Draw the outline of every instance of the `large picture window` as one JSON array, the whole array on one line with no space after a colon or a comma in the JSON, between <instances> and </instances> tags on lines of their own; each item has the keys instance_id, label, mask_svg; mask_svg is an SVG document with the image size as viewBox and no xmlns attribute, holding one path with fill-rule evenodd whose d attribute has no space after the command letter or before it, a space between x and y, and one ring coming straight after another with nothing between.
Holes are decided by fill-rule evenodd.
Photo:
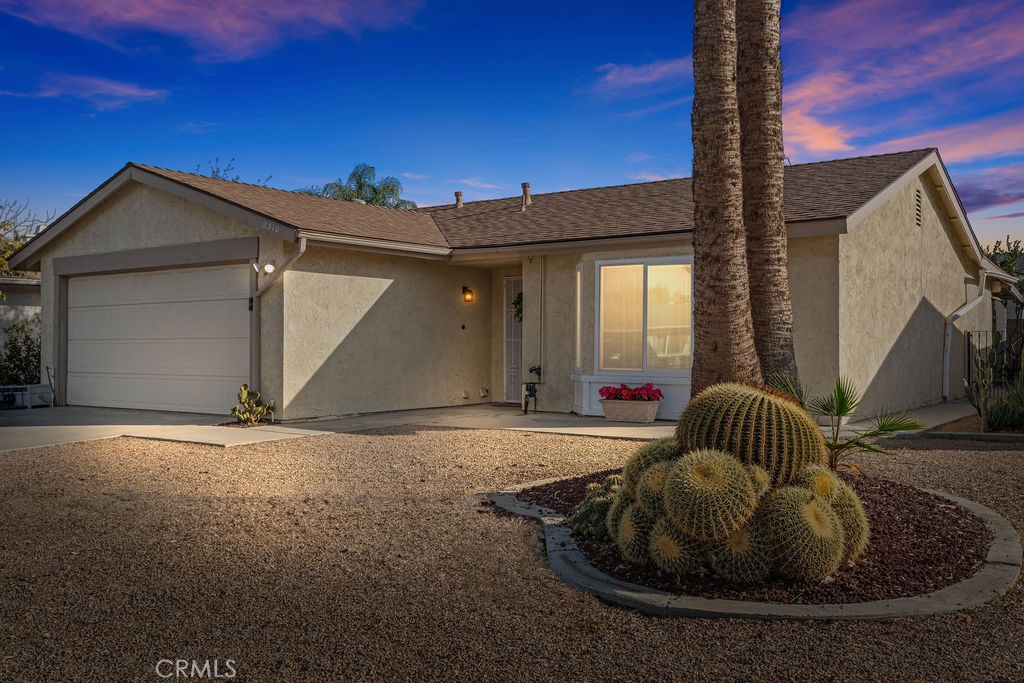
<instances>
[{"instance_id":1,"label":"large picture window","mask_svg":"<svg viewBox=\"0 0 1024 683\"><path fill-rule=\"evenodd\" d=\"M599 371L656 371L667 372L690 370L692 358L692 266L687 259L649 259L632 262L598 263L599 310L598 321Z\"/></svg>"}]
</instances>

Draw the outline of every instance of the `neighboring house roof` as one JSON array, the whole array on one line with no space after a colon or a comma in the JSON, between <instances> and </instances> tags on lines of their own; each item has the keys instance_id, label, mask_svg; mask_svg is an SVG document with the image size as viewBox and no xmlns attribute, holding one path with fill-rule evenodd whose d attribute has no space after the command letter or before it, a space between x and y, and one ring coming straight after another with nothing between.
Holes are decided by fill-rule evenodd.
<instances>
[{"instance_id":1,"label":"neighboring house roof","mask_svg":"<svg viewBox=\"0 0 1024 683\"><path fill-rule=\"evenodd\" d=\"M345 235L429 246L445 247L449 246L437 225L430 217L418 213L331 199L302 193L230 181L140 164L130 164L142 169L254 211L300 230L331 234Z\"/></svg>"},{"instance_id":2,"label":"neighboring house roof","mask_svg":"<svg viewBox=\"0 0 1024 683\"><path fill-rule=\"evenodd\" d=\"M13 286L18 287L40 287L42 281L38 278L38 274L36 272L35 277L0 277L0 288Z\"/></svg>"},{"instance_id":3,"label":"neighboring house roof","mask_svg":"<svg viewBox=\"0 0 1024 683\"><path fill-rule=\"evenodd\" d=\"M692 182L689 178L533 195L531 206L521 212L521 197L469 202L460 208L448 205L419 209L432 215L453 248L497 247L579 239L600 239L693 231ZM933 151L925 149L898 153L787 166L785 170L785 214L787 223L848 217Z\"/></svg>"},{"instance_id":4,"label":"neighboring house roof","mask_svg":"<svg viewBox=\"0 0 1024 683\"><path fill-rule=\"evenodd\" d=\"M292 242L303 239L430 258L457 256L473 259L473 254L521 248L552 249L558 243L635 238L663 239L693 231L691 179L681 179L533 195L527 211L521 211L521 197L467 202L460 208L450 205L401 210L358 204L138 164L128 164L9 258L13 267L30 267L39 262L38 254L48 243L128 182L143 183L194 202ZM786 166L785 171L785 215L790 235L834 234L848 232L900 190L908 180L927 172L944 198L950 222L957 227L959 244L992 276L1006 282L1016 281L985 258L936 149L918 150Z\"/></svg>"}]
</instances>

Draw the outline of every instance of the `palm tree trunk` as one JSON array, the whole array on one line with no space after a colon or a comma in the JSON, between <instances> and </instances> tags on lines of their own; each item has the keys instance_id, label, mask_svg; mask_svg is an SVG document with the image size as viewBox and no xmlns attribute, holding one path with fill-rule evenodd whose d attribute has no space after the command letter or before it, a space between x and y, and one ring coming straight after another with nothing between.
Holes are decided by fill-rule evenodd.
<instances>
[{"instance_id":1,"label":"palm tree trunk","mask_svg":"<svg viewBox=\"0 0 1024 683\"><path fill-rule=\"evenodd\" d=\"M764 377L781 374L798 381L793 336L793 315L788 281L787 244L783 202L784 158L782 130L782 80L780 50L780 20L781 0L737 0L738 67L737 83L741 136L744 220L746 227L746 247L755 345Z\"/></svg>"},{"instance_id":2,"label":"palm tree trunk","mask_svg":"<svg viewBox=\"0 0 1024 683\"><path fill-rule=\"evenodd\" d=\"M762 382L762 377L754 343L743 218L742 173L740 154L740 133L736 83L736 0L696 0L693 56L694 94L692 121L694 155L693 166L694 238L694 358L691 393L695 394L710 385L724 381Z\"/></svg>"}]
</instances>

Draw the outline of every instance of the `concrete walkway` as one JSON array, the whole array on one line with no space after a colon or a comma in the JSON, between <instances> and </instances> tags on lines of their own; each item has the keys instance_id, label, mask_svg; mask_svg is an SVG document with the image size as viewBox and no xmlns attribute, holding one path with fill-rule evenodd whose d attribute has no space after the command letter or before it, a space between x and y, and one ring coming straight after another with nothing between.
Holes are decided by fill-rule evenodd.
<instances>
[{"instance_id":1,"label":"concrete walkway","mask_svg":"<svg viewBox=\"0 0 1024 683\"><path fill-rule=\"evenodd\" d=\"M333 433L345 433L409 425L474 429L501 429L623 439L652 439L670 436L674 433L675 421L659 421L649 424L610 422L601 417L588 417L556 413L531 413L524 416L517 407L475 405L369 414L269 425L243 429L218 425L229 420L228 416L149 411L78 407L66 407L0 411L0 451L39 447L65 443L123 436L214 445L226 447ZM972 414L974 409L964 400L917 409L911 413L928 428ZM854 422L844 430L870 427L869 422Z\"/></svg>"}]
</instances>

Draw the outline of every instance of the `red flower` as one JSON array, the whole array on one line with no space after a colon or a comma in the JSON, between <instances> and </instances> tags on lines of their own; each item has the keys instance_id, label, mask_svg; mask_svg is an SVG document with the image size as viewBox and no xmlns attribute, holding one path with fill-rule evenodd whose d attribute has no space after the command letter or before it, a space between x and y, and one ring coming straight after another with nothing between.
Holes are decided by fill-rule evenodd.
<instances>
[{"instance_id":1,"label":"red flower","mask_svg":"<svg viewBox=\"0 0 1024 683\"><path fill-rule=\"evenodd\" d=\"M663 393L650 382L640 387L632 388L625 384L621 384L617 387L610 385L599 388L599 394L602 399L609 400L659 401L663 399Z\"/></svg>"}]
</instances>

